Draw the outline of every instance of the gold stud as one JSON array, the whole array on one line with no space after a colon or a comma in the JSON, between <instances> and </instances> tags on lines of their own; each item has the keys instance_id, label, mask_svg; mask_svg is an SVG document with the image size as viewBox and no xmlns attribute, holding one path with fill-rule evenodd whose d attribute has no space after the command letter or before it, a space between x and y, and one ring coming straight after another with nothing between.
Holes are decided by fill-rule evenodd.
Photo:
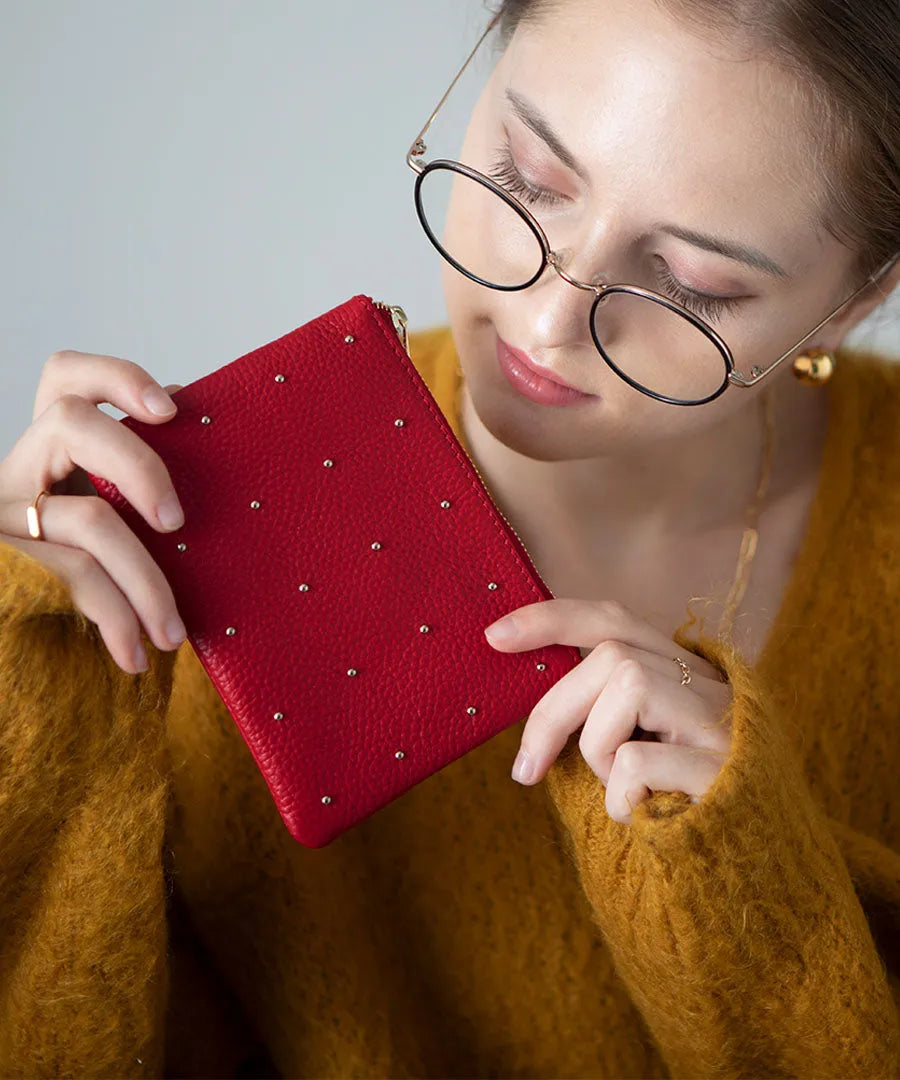
<instances>
[{"instance_id":1,"label":"gold stud","mask_svg":"<svg viewBox=\"0 0 900 1080\"><path fill-rule=\"evenodd\" d=\"M255 500L251 501L250 506L253 509L259 509L261 504L258 500Z\"/></svg>"},{"instance_id":2,"label":"gold stud","mask_svg":"<svg viewBox=\"0 0 900 1080\"><path fill-rule=\"evenodd\" d=\"M546 669L546 664L542 662L536 664L536 667L538 671L542 671Z\"/></svg>"},{"instance_id":3,"label":"gold stud","mask_svg":"<svg viewBox=\"0 0 900 1080\"><path fill-rule=\"evenodd\" d=\"M279 383L283 383L285 381L285 377L284 374L276 374L275 377L275 381Z\"/></svg>"},{"instance_id":4,"label":"gold stud","mask_svg":"<svg viewBox=\"0 0 900 1080\"><path fill-rule=\"evenodd\" d=\"M207 415L205 415L201 418L201 422L205 425L207 425L211 423L211 417Z\"/></svg>"},{"instance_id":5,"label":"gold stud","mask_svg":"<svg viewBox=\"0 0 900 1080\"><path fill-rule=\"evenodd\" d=\"M187 548L187 545L183 542L179 542L177 546L177 550L180 552L184 552Z\"/></svg>"},{"instance_id":6,"label":"gold stud","mask_svg":"<svg viewBox=\"0 0 900 1080\"><path fill-rule=\"evenodd\" d=\"M372 543L371 548L373 550L377 551L381 549L381 543L376 541Z\"/></svg>"},{"instance_id":7,"label":"gold stud","mask_svg":"<svg viewBox=\"0 0 900 1080\"><path fill-rule=\"evenodd\" d=\"M230 625L226 630L226 636L234 636L236 633L236 628Z\"/></svg>"},{"instance_id":8,"label":"gold stud","mask_svg":"<svg viewBox=\"0 0 900 1080\"><path fill-rule=\"evenodd\" d=\"M420 632L424 633L428 633L430 631L430 627L428 625L424 624L420 626Z\"/></svg>"},{"instance_id":9,"label":"gold stud","mask_svg":"<svg viewBox=\"0 0 900 1080\"><path fill-rule=\"evenodd\" d=\"M345 336L345 342L349 344L354 343L355 339L356 338L352 335L349 334Z\"/></svg>"},{"instance_id":10,"label":"gold stud","mask_svg":"<svg viewBox=\"0 0 900 1080\"><path fill-rule=\"evenodd\" d=\"M283 712L278 711L273 714L273 718L277 721L283 720L284 716Z\"/></svg>"},{"instance_id":11,"label":"gold stud","mask_svg":"<svg viewBox=\"0 0 900 1080\"><path fill-rule=\"evenodd\" d=\"M443 500L440 504L441 508L445 509L450 508L451 504L448 500Z\"/></svg>"},{"instance_id":12,"label":"gold stud","mask_svg":"<svg viewBox=\"0 0 900 1080\"><path fill-rule=\"evenodd\" d=\"M330 468L333 467L334 463L332 459L325 459L323 463L323 464L326 468Z\"/></svg>"},{"instance_id":13,"label":"gold stud","mask_svg":"<svg viewBox=\"0 0 900 1080\"><path fill-rule=\"evenodd\" d=\"M488 585L488 589L492 591L497 589L498 585L494 582L490 582Z\"/></svg>"},{"instance_id":14,"label":"gold stud","mask_svg":"<svg viewBox=\"0 0 900 1080\"><path fill-rule=\"evenodd\" d=\"M357 675L357 669L352 668L347 670L347 675L352 677Z\"/></svg>"},{"instance_id":15,"label":"gold stud","mask_svg":"<svg viewBox=\"0 0 900 1080\"><path fill-rule=\"evenodd\" d=\"M404 426L405 425L405 421L403 419L399 418L395 420L395 426L399 428Z\"/></svg>"},{"instance_id":16,"label":"gold stud","mask_svg":"<svg viewBox=\"0 0 900 1080\"><path fill-rule=\"evenodd\" d=\"M401 750L397 750L394 755L396 759L401 760L405 758L405 753Z\"/></svg>"},{"instance_id":17,"label":"gold stud","mask_svg":"<svg viewBox=\"0 0 900 1080\"><path fill-rule=\"evenodd\" d=\"M332 798L328 795L324 795L321 800L323 804L328 805L332 802Z\"/></svg>"},{"instance_id":18,"label":"gold stud","mask_svg":"<svg viewBox=\"0 0 900 1080\"><path fill-rule=\"evenodd\" d=\"M299 585L298 590L302 592L309 591L310 585L303 583Z\"/></svg>"},{"instance_id":19,"label":"gold stud","mask_svg":"<svg viewBox=\"0 0 900 1080\"><path fill-rule=\"evenodd\" d=\"M470 715L475 715L477 711L476 707L470 706L467 709L467 714Z\"/></svg>"}]
</instances>

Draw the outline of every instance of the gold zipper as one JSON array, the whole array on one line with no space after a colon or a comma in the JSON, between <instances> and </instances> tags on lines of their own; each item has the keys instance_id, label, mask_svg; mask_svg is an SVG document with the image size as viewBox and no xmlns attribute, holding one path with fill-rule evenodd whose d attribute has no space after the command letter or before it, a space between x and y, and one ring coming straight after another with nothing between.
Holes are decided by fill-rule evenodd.
<instances>
[{"instance_id":1,"label":"gold zipper","mask_svg":"<svg viewBox=\"0 0 900 1080\"><path fill-rule=\"evenodd\" d=\"M390 312L394 328L408 356L411 356L408 338L408 318L402 307L372 300L375 307ZM463 450L480 480L484 489L496 511L514 535L530 560L533 569L538 573L532 557L518 532L494 500L486 483L476 464L467 451L461 440L458 440Z\"/></svg>"},{"instance_id":2,"label":"gold zipper","mask_svg":"<svg viewBox=\"0 0 900 1080\"><path fill-rule=\"evenodd\" d=\"M389 311L392 319L393 325L398 337L408 356L410 356L407 327L408 323L408 318L402 307L387 304L377 301L373 301L374 306L381 309Z\"/></svg>"}]
</instances>

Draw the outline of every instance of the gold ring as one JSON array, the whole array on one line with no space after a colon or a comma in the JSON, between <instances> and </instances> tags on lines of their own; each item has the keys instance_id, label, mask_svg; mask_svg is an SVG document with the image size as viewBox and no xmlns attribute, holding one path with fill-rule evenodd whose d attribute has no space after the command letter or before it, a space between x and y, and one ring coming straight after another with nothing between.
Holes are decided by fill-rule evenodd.
<instances>
[{"instance_id":1,"label":"gold ring","mask_svg":"<svg viewBox=\"0 0 900 1080\"><path fill-rule=\"evenodd\" d=\"M44 539L39 516L37 504L42 495L50 497L50 493L47 489L42 489L31 502L26 511L26 521L29 535L34 539L39 540Z\"/></svg>"},{"instance_id":2,"label":"gold ring","mask_svg":"<svg viewBox=\"0 0 900 1080\"><path fill-rule=\"evenodd\" d=\"M681 685L688 685L691 681L691 674L689 666L679 657L676 657L672 659L681 666L682 672L682 676Z\"/></svg>"}]
</instances>

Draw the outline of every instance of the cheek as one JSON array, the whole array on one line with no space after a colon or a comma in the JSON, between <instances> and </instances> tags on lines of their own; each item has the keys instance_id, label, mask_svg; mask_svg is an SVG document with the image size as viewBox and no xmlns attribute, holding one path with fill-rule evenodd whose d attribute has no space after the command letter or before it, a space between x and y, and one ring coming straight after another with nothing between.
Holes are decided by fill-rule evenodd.
<instances>
[{"instance_id":1,"label":"cheek","mask_svg":"<svg viewBox=\"0 0 900 1080\"><path fill-rule=\"evenodd\" d=\"M478 262L479 242L488 223L485 218L489 205L482 186L461 174L446 170L436 170L424 180L422 189L424 194L426 185L431 185L427 211L434 214L435 224L440 228L443 246L462 262L468 262L468 252ZM457 160L483 173L488 171L491 120L487 90L481 97L472 112Z\"/></svg>"},{"instance_id":2,"label":"cheek","mask_svg":"<svg viewBox=\"0 0 900 1080\"><path fill-rule=\"evenodd\" d=\"M486 279L504 281L496 277L494 264L498 247L504 242L504 231L497 219L503 217L504 207L502 200L479 183L462 175L443 170L427 178L426 182L434 181L432 208L436 217L443 220L442 247L471 272Z\"/></svg>"},{"instance_id":3,"label":"cheek","mask_svg":"<svg viewBox=\"0 0 900 1080\"><path fill-rule=\"evenodd\" d=\"M489 336L493 333L494 310L492 306L494 299L494 292L476 284L457 271L445 260L441 258L441 276L448 319L463 371L468 374L471 366L471 358L483 353Z\"/></svg>"}]
</instances>

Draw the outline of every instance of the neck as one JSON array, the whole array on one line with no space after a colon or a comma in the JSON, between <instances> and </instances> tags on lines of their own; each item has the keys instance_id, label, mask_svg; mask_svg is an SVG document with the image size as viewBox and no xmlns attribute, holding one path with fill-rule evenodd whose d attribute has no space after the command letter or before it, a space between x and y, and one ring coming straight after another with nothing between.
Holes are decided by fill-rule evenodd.
<instances>
[{"instance_id":1,"label":"neck","mask_svg":"<svg viewBox=\"0 0 900 1080\"><path fill-rule=\"evenodd\" d=\"M764 415L759 393L754 393L748 405L719 425L694 433L656 442L623 455L560 461L539 461L512 450L492 435L478 418L464 381L460 389L460 423L470 452L497 503L528 544L538 542L550 522L554 534L562 530L584 550L593 554L665 547L673 542L699 540L723 530L741 529L760 478L765 435ZM775 430L770 481L761 510L788 497L817 480L828 420L828 388L804 386L789 374L772 388Z\"/></svg>"}]
</instances>

